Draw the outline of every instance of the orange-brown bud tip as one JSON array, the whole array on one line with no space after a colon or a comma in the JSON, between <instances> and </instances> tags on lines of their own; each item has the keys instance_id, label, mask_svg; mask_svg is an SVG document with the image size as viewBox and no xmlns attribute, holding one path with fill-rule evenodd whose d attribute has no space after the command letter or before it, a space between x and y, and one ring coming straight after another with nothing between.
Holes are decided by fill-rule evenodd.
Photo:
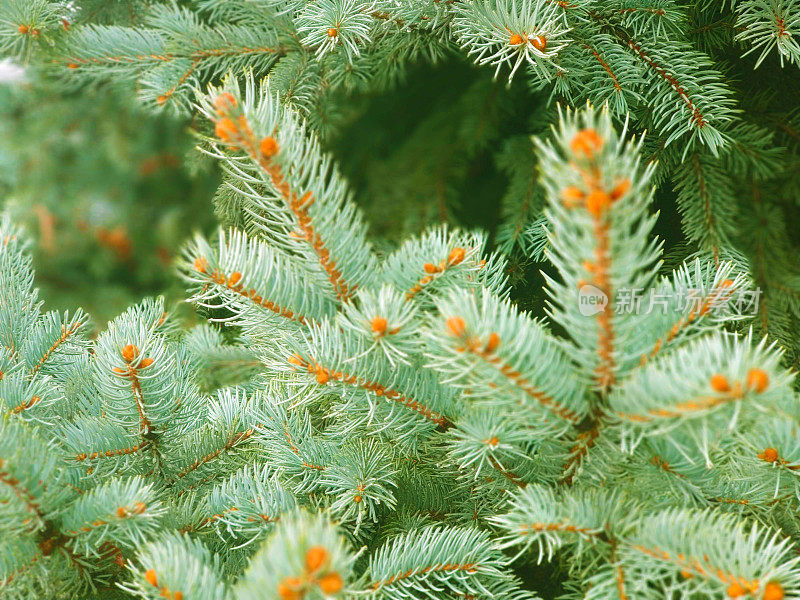
<instances>
[{"instance_id":1,"label":"orange-brown bud tip","mask_svg":"<svg viewBox=\"0 0 800 600\"><path fill-rule=\"evenodd\" d=\"M222 116L236 106L237 104L235 97L230 92L224 92L215 98L214 103L217 113Z\"/></svg>"},{"instance_id":2,"label":"orange-brown bud tip","mask_svg":"<svg viewBox=\"0 0 800 600\"><path fill-rule=\"evenodd\" d=\"M767 374L764 370L757 368L753 368L748 371L746 382L747 388L756 391L757 393L761 393L766 390L769 384L769 378Z\"/></svg>"},{"instance_id":3,"label":"orange-brown bud tip","mask_svg":"<svg viewBox=\"0 0 800 600\"><path fill-rule=\"evenodd\" d=\"M20 34L24 34L28 33L29 29L30 28L26 25L22 24L20 26L19 24L18 30Z\"/></svg>"},{"instance_id":4,"label":"orange-brown bud tip","mask_svg":"<svg viewBox=\"0 0 800 600\"><path fill-rule=\"evenodd\" d=\"M785 596L783 588L781 584L777 582L772 581L767 583L764 590L764 594L762 600L783 600L784 596Z\"/></svg>"},{"instance_id":5,"label":"orange-brown bud tip","mask_svg":"<svg viewBox=\"0 0 800 600\"><path fill-rule=\"evenodd\" d=\"M610 195L612 200L617 200L624 196L629 190L631 186L630 180L626 178L621 181L615 186Z\"/></svg>"},{"instance_id":6,"label":"orange-brown bud tip","mask_svg":"<svg viewBox=\"0 0 800 600\"><path fill-rule=\"evenodd\" d=\"M747 593L744 588L740 583L734 582L728 586L726 592L729 598L735 599L743 596Z\"/></svg>"},{"instance_id":7,"label":"orange-brown bud tip","mask_svg":"<svg viewBox=\"0 0 800 600\"><path fill-rule=\"evenodd\" d=\"M466 254L464 248L459 247L455 247L450 251L448 258L448 262L451 264L457 264L461 263L464 259Z\"/></svg>"},{"instance_id":8,"label":"orange-brown bud tip","mask_svg":"<svg viewBox=\"0 0 800 600\"><path fill-rule=\"evenodd\" d=\"M509 39L509 44L512 45L518 45L523 44L524 40L522 36L518 34L512 34Z\"/></svg>"},{"instance_id":9,"label":"orange-brown bud tip","mask_svg":"<svg viewBox=\"0 0 800 600\"><path fill-rule=\"evenodd\" d=\"M710 379L710 384L713 390L720 392L726 392L730 391L731 387L727 377L722 374L714 374Z\"/></svg>"},{"instance_id":10,"label":"orange-brown bud tip","mask_svg":"<svg viewBox=\"0 0 800 600\"><path fill-rule=\"evenodd\" d=\"M333 594L339 592L343 586L343 582L341 577L338 572L331 572L322 577L318 580L318 584L322 592L326 594Z\"/></svg>"},{"instance_id":11,"label":"orange-brown bud tip","mask_svg":"<svg viewBox=\"0 0 800 600\"><path fill-rule=\"evenodd\" d=\"M338 35L338 31L337 29L332 27L327 30L327 34L330 38L337 37Z\"/></svg>"},{"instance_id":12,"label":"orange-brown bud tip","mask_svg":"<svg viewBox=\"0 0 800 600\"><path fill-rule=\"evenodd\" d=\"M241 280L242 276L241 272L236 271L232 273L231 274L228 279L228 284L231 286L235 286Z\"/></svg>"},{"instance_id":13,"label":"orange-brown bud tip","mask_svg":"<svg viewBox=\"0 0 800 600\"><path fill-rule=\"evenodd\" d=\"M546 50L547 45L547 41L545 37L540 35L530 39L529 41L533 47L540 51Z\"/></svg>"},{"instance_id":14,"label":"orange-brown bud tip","mask_svg":"<svg viewBox=\"0 0 800 600\"><path fill-rule=\"evenodd\" d=\"M603 147L603 140L595 129L588 128L578 132L570 143L570 149L577 155L582 155L587 158L591 158Z\"/></svg>"},{"instance_id":15,"label":"orange-brown bud tip","mask_svg":"<svg viewBox=\"0 0 800 600\"><path fill-rule=\"evenodd\" d=\"M318 571L326 562L328 558L328 553L327 549L321 546L314 546L307 551L305 561L306 569L311 573Z\"/></svg>"},{"instance_id":16,"label":"orange-brown bud tip","mask_svg":"<svg viewBox=\"0 0 800 600\"><path fill-rule=\"evenodd\" d=\"M281 600L301 600L304 594L303 589L303 581L297 577L286 577L283 581L278 584L278 594Z\"/></svg>"},{"instance_id":17,"label":"orange-brown bud tip","mask_svg":"<svg viewBox=\"0 0 800 600\"><path fill-rule=\"evenodd\" d=\"M330 378L329 373L323 367L318 367L316 371L316 379L319 384L324 384L328 382Z\"/></svg>"},{"instance_id":18,"label":"orange-brown bud tip","mask_svg":"<svg viewBox=\"0 0 800 600\"><path fill-rule=\"evenodd\" d=\"M424 263L423 267L426 273L433 274L437 273L439 271L438 267L431 263Z\"/></svg>"},{"instance_id":19,"label":"orange-brown bud tip","mask_svg":"<svg viewBox=\"0 0 800 600\"><path fill-rule=\"evenodd\" d=\"M271 136L262 139L259 145L259 149L262 156L266 158L271 158L278 153L279 148L276 140Z\"/></svg>"},{"instance_id":20,"label":"orange-brown bud tip","mask_svg":"<svg viewBox=\"0 0 800 600\"><path fill-rule=\"evenodd\" d=\"M371 325L372 331L380 335L384 335L387 330L387 321L384 317L377 316L372 319Z\"/></svg>"},{"instance_id":21,"label":"orange-brown bud tip","mask_svg":"<svg viewBox=\"0 0 800 600\"><path fill-rule=\"evenodd\" d=\"M584 193L578 188L574 186L569 186L563 190L561 196L563 201L567 207L571 207L584 199Z\"/></svg>"},{"instance_id":22,"label":"orange-brown bud tip","mask_svg":"<svg viewBox=\"0 0 800 600\"><path fill-rule=\"evenodd\" d=\"M489 446L493 448L497 446L499 444L499 440L497 436L492 436L487 442Z\"/></svg>"},{"instance_id":23,"label":"orange-brown bud tip","mask_svg":"<svg viewBox=\"0 0 800 600\"><path fill-rule=\"evenodd\" d=\"M148 367L153 364L154 360L154 359L148 357L148 358L143 359L140 363L140 368L144 368Z\"/></svg>"},{"instance_id":24,"label":"orange-brown bud tip","mask_svg":"<svg viewBox=\"0 0 800 600\"><path fill-rule=\"evenodd\" d=\"M237 136L238 132L236 125L229 117L225 117L216 122L215 128L215 135L224 142L229 142Z\"/></svg>"},{"instance_id":25,"label":"orange-brown bud tip","mask_svg":"<svg viewBox=\"0 0 800 600\"><path fill-rule=\"evenodd\" d=\"M66 66L71 69L75 69L79 68L79 65L75 63L70 63Z\"/></svg>"},{"instance_id":26,"label":"orange-brown bud tip","mask_svg":"<svg viewBox=\"0 0 800 600\"><path fill-rule=\"evenodd\" d=\"M126 508L121 506L122 507L118 507L116 513L118 517L123 518L127 516L128 512Z\"/></svg>"},{"instance_id":27,"label":"orange-brown bud tip","mask_svg":"<svg viewBox=\"0 0 800 600\"><path fill-rule=\"evenodd\" d=\"M778 461L779 455L777 449L770 447L763 449L765 450L756 456L763 461L773 463Z\"/></svg>"},{"instance_id":28,"label":"orange-brown bud tip","mask_svg":"<svg viewBox=\"0 0 800 600\"><path fill-rule=\"evenodd\" d=\"M458 316L447 319L446 324L447 329L450 334L456 337L461 337L465 334L466 326L464 319Z\"/></svg>"},{"instance_id":29,"label":"orange-brown bud tip","mask_svg":"<svg viewBox=\"0 0 800 600\"><path fill-rule=\"evenodd\" d=\"M611 199L608 194L601 190L598 189L591 192L586 199L586 208L593 216L598 217L602 215L611 204Z\"/></svg>"},{"instance_id":30,"label":"orange-brown bud tip","mask_svg":"<svg viewBox=\"0 0 800 600\"><path fill-rule=\"evenodd\" d=\"M138 347L132 344L128 344L123 347L121 352L122 356L126 362L131 362L138 356L139 352Z\"/></svg>"},{"instance_id":31,"label":"orange-brown bud tip","mask_svg":"<svg viewBox=\"0 0 800 600\"><path fill-rule=\"evenodd\" d=\"M287 359L289 363L297 366L301 366L305 364L305 361L299 355L295 354L294 354Z\"/></svg>"},{"instance_id":32,"label":"orange-brown bud tip","mask_svg":"<svg viewBox=\"0 0 800 600\"><path fill-rule=\"evenodd\" d=\"M168 98L166 95L161 95L157 97L157 100L156 100L159 105L161 105L165 104Z\"/></svg>"},{"instance_id":33,"label":"orange-brown bud tip","mask_svg":"<svg viewBox=\"0 0 800 600\"><path fill-rule=\"evenodd\" d=\"M207 260L203 257L197 257L194 261L194 266L196 270L202 273L206 273L207 267Z\"/></svg>"},{"instance_id":34,"label":"orange-brown bud tip","mask_svg":"<svg viewBox=\"0 0 800 600\"><path fill-rule=\"evenodd\" d=\"M356 495L353 500L354 500L355 503L359 503L362 501L362 497L360 495Z\"/></svg>"},{"instance_id":35,"label":"orange-brown bud tip","mask_svg":"<svg viewBox=\"0 0 800 600\"><path fill-rule=\"evenodd\" d=\"M494 352L500 344L501 338L496 332L492 332L489 336L485 349L485 352L490 353Z\"/></svg>"},{"instance_id":36,"label":"orange-brown bud tip","mask_svg":"<svg viewBox=\"0 0 800 600\"><path fill-rule=\"evenodd\" d=\"M158 587L158 582L156 572L152 569L148 569L145 573L145 579L153 586Z\"/></svg>"}]
</instances>

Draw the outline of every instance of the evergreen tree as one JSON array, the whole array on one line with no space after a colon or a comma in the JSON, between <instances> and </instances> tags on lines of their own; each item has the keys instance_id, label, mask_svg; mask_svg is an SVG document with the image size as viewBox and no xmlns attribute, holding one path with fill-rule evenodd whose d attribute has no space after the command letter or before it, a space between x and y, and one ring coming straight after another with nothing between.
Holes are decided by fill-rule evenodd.
<instances>
[{"instance_id":1,"label":"evergreen tree","mask_svg":"<svg viewBox=\"0 0 800 600\"><path fill-rule=\"evenodd\" d=\"M548 319L535 319L509 302L504 256L487 250L485 234L437 226L384 255L375 251L346 184L308 126L270 85L247 78L242 92L235 79L196 98L198 109L212 124L200 146L222 164L228 188L221 205L234 228L187 244L180 266L193 302L237 339L227 346L215 325L203 325L183 335L158 301L147 301L123 313L92 343L82 336L86 316L42 313L20 235L4 220L0 248L3 431L0 437L0 585L5 597L109 597L111 587L140 598L387 598L533 598L546 584L529 574L530 565L558 556L567 598L721 598L776 600L800 596L800 560L797 556L797 396L777 345L742 332L742 300L754 284L738 262L696 256L666 277L659 275L661 243L650 236L657 216L650 212L655 166L640 164L642 145L615 131L610 110L565 112L551 140L537 142L545 209ZM203 372L225 369L225 380Z\"/></svg>"}]
</instances>

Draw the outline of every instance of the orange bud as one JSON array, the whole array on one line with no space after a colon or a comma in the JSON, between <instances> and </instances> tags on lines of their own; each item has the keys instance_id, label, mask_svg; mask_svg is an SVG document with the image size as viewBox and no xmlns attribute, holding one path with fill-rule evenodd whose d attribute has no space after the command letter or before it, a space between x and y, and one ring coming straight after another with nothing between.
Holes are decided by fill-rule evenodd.
<instances>
[{"instance_id":1,"label":"orange bud","mask_svg":"<svg viewBox=\"0 0 800 600\"><path fill-rule=\"evenodd\" d=\"M454 247L451 251L448 257L448 262L452 264L458 264L464 260L466 254L464 249L460 247Z\"/></svg>"},{"instance_id":2,"label":"orange bud","mask_svg":"<svg viewBox=\"0 0 800 600\"><path fill-rule=\"evenodd\" d=\"M145 573L145 579L153 586L157 587L158 585L157 577L156 572L152 569L148 569Z\"/></svg>"},{"instance_id":3,"label":"orange bud","mask_svg":"<svg viewBox=\"0 0 800 600\"><path fill-rule=\"evenodd\" d=\"M731 598L738 598L746 594L745 590L741 584L734 582L728 586L726 591L727 595Z\"/></svg>"},{"instance_id":4,"label":"orange bud","mask_svg":"<svg viewBox=\"0 0 800 600\"><path fill-rule=\"evenodd\" d=\"M122 368L118 367L113 367L113 372L119 374L125 374L126 372L126 370Z\"/></svg>"},{"instance_id":5,"label":"orange bud","mask_svg":"<svg viewBox=\"0 0 800 600\"><path fill-rule=\"evenodd\" d=\"M183 600L183 595L181 591L175 591L172 596L172 600Z\"/></svg>"},{"instance_id":6,"label":"orange bud","mask_svg":"<svg viewBox=\"0 0 800 600\"><path fill-rule=\"evenodd\" d=\"M144 368L148 367L153 364L154 360L151 358L144 358L140 363L140 368Z\"/></svg>"},{"instance_id":7,"label":"orange bud","mask_svg":"<svg viewBox=\"0 0 800 600\"><path fill-rule=\"evenodd\" d=\"M303 583L301 579L297 577L286 577L283 581L278 584L278 593L281 599L282 600L301 600L302 596L302 589Z\"/></svg>"},{"instance_id":8,"label":"orange bud","mask_svg":"<svg viewBox=\"0 0 800 600\"><path fill-rule=\"evenodd\" d=\"M456 337L461 337L464 335L466 326L463 318L458 316L447 319L446 324L447 329L450 334Z\"/></svg>"},{"instance_id":9,"label":"orange bud","mask_svg":"<svg viewBox=\"0 0 800 600\"><path fill-rule=\"evenodd\" d=\"M20 26L19 24L18 30L20 34L27 34L29 30L29 28L27 25L21 24Z\"/></svg>"},{"instance_id":10,"label":"orange bud","mask_svg":"<svg viewBox=\"0 0 800 600\"><path fill-rule=\"evenodd\" d=\"M611 200L617 200L622 197L627 193L631 186L630 180L626 178L617 184L611 192Z\"/></svg>"},{"instance_id":11,"label":"orange bud","mask_svg":"<svg viewBox=\"0 0 800 600\"><path fill-rule=\"evenodd\" d=\"M524 40L522 36L518 34L512 34L509 39L509 44L513 46L514 45L518 45L523 44Z\"/></svg>"},{"instance_id":12,"label":"orange bud","mask_svg":"<svg viewBox=\"0 0 800 600\"><path fill-rule=\"evenodd\" d=\"M116 513L118 517L123 518L127 516L128 512L126 508L124 507L118 507Z\"/></svg>"},{"instance_id":13,"label":"orange bud","mask_svg":"<svg viewBox=\"0 0 800 600\"><path fill-rule=\"evenodd\" d=\"M132 344L127 344L122 349L122 356L126 362L131 362L138 356L139 352L138 347Z\"/></svg>"},{"instance_id":14,"label":"orange bud","mask_svg":"<svg viewBox=\"0 0 800 600\"><path fill-rule=\"evenodd\" d=\"M238 134L238 130L234 122L229 118L225 117L216 122L215 129L215 135L224 142L228 142L235 138Z\"/></svg>"},{"instance_id":15,"label":"orange bud","mask_svg":"<svg viewBox=\"0 0 800 600\"><path fill-rule=\"evenodd\" d=\"M710 379L710 384L712 388L716 391L721 392L727 392L731 390L730 384L726 376L721 374L714 374Z\"/></svg>"},{"instance_id":16,"label":"orange bud","mask_svg":"<svg viewBox=\"0 0 800 600\"><path fill-rule=\"evenodd\" d=\"M316 372L316 379L319 384L324 384L328 382L330 378L329 373L322 367L318 365Z\"/></svg>"},{"instance_id":17,"label":"orange bud","mask_svg":"<svg viewBox=\"0 0 800 600\"><path fill-rule=\"evenodd\" d=\"M355 495L353 500L354 500L355 503L359 503L362 501L362 497L359 495Z\"/></svg>"},{"instance_id":18,"label":"orange bud","mask_svg":"<svg viewBox=\"0 0 800 600\"><path fill-rule=\"evenodd\" d=\"M291 356L287 359L289 363L294 365L301 366L305 364L304 360L298 355L296 354Z\"/></svg>"},{"instance_id":19,"label":"orange bud","mask_svg":"<svg viewBox=\"0 0 800 600\"><path fill-rule=\"evenodd\" d=\"M338 31L337 29L332 27L327 30L327 34L330 38L337 37L338 35Z\"/></svg>"},{"instance_id":20,"label":"orange bud","mask_svg":"<svg viewBox=\"0 0 800 600\"><path fill-rule=\"evenodd\" d=\"M432 274L439 272L439 268L431 263L426 263L422 266L427 273Z\"/></svg>"},{"instance_id":21,"label":"orange bud","mask_svg":"<svg viewBox=\"0 0 800 600\"><path fill-rule=\"evenodd\" d=\"M140 514L144 512L146 509L146 504L142 502L136 502L134 505L134 511L136 514Z\"/></svg>"},{"instance_id":22,"label":"orange bud","mask_svg":"<svg viewBox=\"0 0 800 600\"><path fill-rule=\"evenodd\" d=\"M499 444L499 440L498 437L494 436L493 436L488 440L487 444L493 448L495 447Z\"/></svg>"},{"instance_id":23,"label":"orange bud","mask_svg":"<svg viewBox=\"0 0 800 600\"><path fill-rule=\"evenodd\" d=\"M259 145L259 149L262 156L266 158L270 158L277 154L279 149L278 145L274 137L270 136L262 139Z\"/></svg>"},{"instance_id":24,"label":"orange bud","mask_svg":"<svg viewBox=\"0 0 800 600\"><path fill-rule=\"evenodd\" d=\"M159 95L156 100L159 105L161 105L165 104L168 98L166 95Z\"/></svg>"},{"instance_id":25,"label":"orange bud","mask_svg":"<svg viewBox=\"0 0 800 600\"><path fill-rule=\"evenodd\" d=\"M485 353L491 353L495 351L499 345L501 340L499 335L495 332L492 332L489 336L485 349Z\"/></svg>"},{"instance_id":26,"label":"orange bud","mask_svg":"<svg viewBox=\"0 0 800 600\"><path fill-rule=\"evenodd\" d=\"M784 591L780 583L772 581L767 583L764 589L764 594L761 600L783 600L784 596Z\"/></svg>"},{"instance_id":27,"label":"orange bud","mask_svg":"<svg viewBox=\"0 0 800 600\"><path fill-rule=\"evenodd\" d=\"M75 63L70 63L66 66L71 69L75 69L79 68L79 65Z\"/></svg>"},{"instance_id":28,"label":"orange bud","mask_svg":"<svg viewBox=\"0 0 800 600\"><path fill-rule=\"evenodd\" d=\"M570 143L571 150L576 154L583 155L587 158L592 158L596 152L602 149L603 141L595 129L589 128L578 132Z\"/></svg>"},{"instance_id":29,"label":"orange bud","mask_svg":"<svg viewBox=\"0 0 800 600\"><path fill-rule=\"evenodd\" d=\"M574 186L569 186L563 190L561 196L564 203L569 207L573 206L584 199L584 193L578 188Z\"/></svg>"},{"instance_id":30,"label":"orange bud","mask_svg":"<svg viewBox=\"0 0 800 600\"><path fill-rule=\"evenodd\" d=\"M242 276L241 272L236 271L231 274L228 279L228 283L230 286L234 286L241 280Z\"/></svg>"},{"instance_id":31,"label":"orange bud","mask_svg":"<svg viewBox=\"0 0 800 600\"><path fill-rule=\"evenodd\" d=\"M533 47L540 51L545 51L547 44L547 39L543 36L537 36L530 39L530 42Z\"/></svg>"},{"instance_id":32,"label":"orange bud","mask_svg":"<svg viewBox=\"0 0 800 600\"><path fill-rule=\"evenodd\" d=\"M217 113L221 116L228 112L237 105L235 97L230 92L224 92L215 98L214 103Z\"/></svg>"},{"instance_id":33,"label":"orange bud","mask_svg":"<svg viewBox=\"0 0 800 600\"><path fill-rule=\"evenodd\" d=\"M326 594L333 594L339 592L343 586L343 582L341 577L338 572L332 572L319 579L318 584L322 592Z\"/></svg>"},{"instance_id":34,"label":"orange bud","mask_svg":"<svg viewBox=\"0 0 800 600\"><path fill-rule=\"evenodd\" d=\"M328 559L328 553L327 549L321 546L314 546L307 551L305 559L306 569L312 573L318 571L325 563Z\"/></svg>"},{"instance_id":35,"label":"orange bud","mask_svg":"<svg viewBox=\"0 0 800 600\"><path fill-rule=\"evenodd\" d=\"M748 371L746 382L747 388L751 389L759 393L761 393L766 390L769 384L769 378L766 372L758 368L753 368Z\"/></svg>"},{"instance_id":36,"label":"orange bud","mask_svg":"<svg viewBox=\"0 0 800 600\"><path fill-rule=\"evenodd\" d=\"M387 328L387 321L384 317L377 316L372 319L371 325L372 331L381 335L385 335Z\"/></svg>"},{"instance_id":37,"label":"orange bud","mask_svg":"<svg viewBox=\"0 0 800 600\"><path fill-rule=\"evenodd\" d=\"M779 456L778 451L774 448L768 447L761 453L757 454L757 457L763 461L773 463L779 461Z\"/></svg>"},{"instance_id":38,"label":"orange bud","mask_svg":"<svg viewBox=\"0 0 800 600\"><path fill-rule=\"evenodd\" d=\"M196 270L202 273L205 273L208 265L206 259L203 257L197 257L194 261L194 266Z\"/></svg>"},{"instance_id":39,"label":"orange bud","mask_svg":"<svg viewBox=\"0 0 800 600\"><path fill-rule=\"evenodd\" d=\"M586 206L590 213L596 217L600 217L611 204L611 198L604 191L597 189L590 193L586 200Z\"/></svg>"}]
</instances>

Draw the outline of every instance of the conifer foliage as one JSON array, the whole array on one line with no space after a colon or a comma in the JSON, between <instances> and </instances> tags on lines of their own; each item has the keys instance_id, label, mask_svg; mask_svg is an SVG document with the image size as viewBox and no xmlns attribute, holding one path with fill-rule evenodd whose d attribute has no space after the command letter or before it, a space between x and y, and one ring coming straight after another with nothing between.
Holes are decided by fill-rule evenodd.
<instances>
[{"instance_id":1,"label":"conifer foliage","mask_svg":"<svg viewBox=\"0 0 800 600\"><path fill-rule=\"evenodd\" d=\"M498 242L519 263L539 244L544 204L543 182L529 175L528 162L537 162L526 140L543 123L556 120L555 102L606 104L619 123L629 115L631 130L650 133L641 152L658 165L653 179L677 207L687 244L677 262L697 253L738 262L747 268L764 296L755 327L790 350L787 359L797 364L800 351L794 331L800 321L800 279L797 268L796 209L800 196L796 175L800 161L798 128L800 3L796 0L746 0L689 2L685 0L266 0L192 0L173 2L84 0L72 3L43 0L6 0L0 7L0 50L36 67L68 90L108 81L139 97L152 110L185 115L192 112L193 88L220 80L228 72L269 78L272 89L322 136L333 136L350 103L347 94L389 89L403 80L411 63L461 56L485 66L499 78L520 81L543 105L535 124L505 144L491 144L495 161L506 170L509 152L521 157L504 200ZM487 140L503 141L490 123L480 122L477 136L467 136L465 154L487 145ZM440 217L450 219L451 182L436 181ZM473 116L492 103L496 89L474 99ZM225 216L235 215L229 192L222 192L217 202Z\"/></svg>"},{"instance_id":2,"label":"conifer foliage","mask_svg":"<svg viewBox=\"0 0 800 600\"><path fill-rule=\"evenodd\" d=\"M4 598L106 597L307 600L327 598L536 598L545 583L524 575L534 562L561 560L548 578L562 578L568 598L740 598L778 600L800 597L800 560L797 556L798 465L797 397L776 345L742 332L735 300L753 284L735 263L697 257L664 278L658 274L661 245L651 237L652 166L640 165L641 145L616 132L608 110L566 111L553 135L538 143L546 205L549 319L535 320L509 302L503 256L487 252L484 234L437 226L384 256L375 252L345 182L300 116L266 83L230 81L197 96L197 108L212 123L200 147L221 163L236 201L229 207L242 227L188 243L180 267L194 303L215 322L182 334L158 300L142 302L117 318L95 342L84 339L85 315L42 314L23 240L6 220L0 232L0 373L0 590ZM260 369L220 383L202 373L221 356L257 357ZM634 288L660 300L656 310L621 300ZM238 340L226 347L216 327L230 327Z\"/></svg>"}]
</instances>

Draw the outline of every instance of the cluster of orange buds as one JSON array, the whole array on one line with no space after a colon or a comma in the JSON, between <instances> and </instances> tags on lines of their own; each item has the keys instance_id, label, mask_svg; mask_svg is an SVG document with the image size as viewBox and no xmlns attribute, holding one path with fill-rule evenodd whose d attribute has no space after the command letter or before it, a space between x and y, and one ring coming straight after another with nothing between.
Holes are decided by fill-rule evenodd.
<instances>
[{"instance_id":1,"label":"cluster of orange buds","mask_svg":"<svg viewBox=\"0 0 800 600\"><path fill-rule=\"evenodd\" d=\"M214 103L215 111L219 118L215 123L215 135L222 141L229 144L237 144L241 142L244 136L251 132L245 116L242 113L237 116L235 121L231 116L238 106L236 98L228 92L224 92L215 98Z\"/></svg>"},{"instance_id":2,"label":"cluster of orange buds","mask_svg":"<svg viewBox=\"0 0 800 600\"><path fill-rule=\"evenodd\" d=\"M590 189L588 193L575 186L569 186L563 189L561 195L564 204L569 208L581 204L595 217L600 217L615 202L627 194L631 186L629 178L623 178L617 182L611 191L604 190L597 181L597 176L586 178ZM579 131L570 143L570 148L575 155L591 160L603 148L603 141L596 130L590 128Z\"/></svg>"},{"instance_id":3,"label":"cluster of orange buds","mask_svg":"<svg viewBox=\"0 0 800 600\"><path fill-rule=\"evenodd\" d=\"M438 266L431 263L426 263L422 266L426 273L432 275L443 272L447 267L460 264L464 259L466 255L465 249L460 247L455 247L450 252L447 259L442 261Z\"/></svg>"},{"instance_id":4,"label":"cluster of orange buds","mask_svg":"<svg viewBox=\"0 0 800 600\"><path fill-rule=\"evenodd\" d=\"M570 143L570 150L577 156L589 159L593 159L597 153L602 149L604 142L602 138L596 130L592 128L587 128L580 131L575 135Z\"/></svg>"},{"instance_id":5,"label":"cluster of orange buds","mask_svg":"<svg viewBox=\"0 0 800 600\"><path fill-rule=\"evenodd\" d=\"M746 375L745 388L748 391L754 391L757 393L763 393L769 386L769 376L765 371L759 368L751 368ZM742 387L740 382L736 382L732 385L726 376L720 373L712 375L709 381L711 388L715 391L722 393L726 393L730 392L737 393L741 393Z\"/></svg>"},{"instance_id":6,"label":"cluster of orange buds","mask_svg":"<svg viewBox=\"0 0 800 600\"><path fill-rule=\"evenodd\" d=\"M767 583L764 588L764 592L760 600L783 600L785 594L783 588L780 583L772 581ZM749 594L753 597L756 591L750 586L745 586L738 582L734 582L728 586L726 592L728 597L732 599L737 599Z\"/></svg>"},{"instance_id":7,"label":"cluster of orange buds","mask_svg":"<svg viewBox=\"0 0 800 600\"><path fill-rule=\"evenodd\" d=\"M491 332L488 337L485 345L476 337L470 337L467 341L467 347L473 352L484 355L489 355L494 353L501 343L501 337L495 332ZM447 318L445 325L447 332L452 336L458 338L466 338L466 324L464 319L459 316Z\"/></svg>"},{"instance_id":8,"label":"cluster of orange buds","mask_svg":"<svg viewBox=\"0 0 800 600\"><path fill-rule=\"evenodd\" d=\"M40 401L41 397L37 395L33 395L29 400L25 401L14 407L11 411L12 414L18 414L23 411L31 407Z\"/></svg>"},{"instance_id":9,"label":"cluster of orange buds","mask_svg":"<svg viewBox=\"0 0 800 600\"><path fill-rule=\"evenodd\" d=\"M338 29L333 27L332 27L327 30L327 34L329 38L334 38L338 36Z\"/></svg>"},{"instance_id":10,"label":"cluster of orange buds","mask_svg":"<svg viewBox=\"0 0 800 600\"><path fill-rule=\"evenodd\" d=\"M544 51L547 46L547 42L546 37L542 35L534 36L528 36L525 34L512 33L509 38L509 45L514 46L518 46L526 43L530 43L535 48L540 51Z\"/></svg>"},{"instance_id":11,"label":"cluster of orange buds","mask_svg":"<svg viewBox=\"0 0 800 600\"><path fill-rule=\"evenodd\" d=\"M128 363L128 368L124 369L119 367L114 367L113 371L118 374L125 374L135 370L148 367L153 364L154 360L148 357L141 359L137 367L133 367L132 364L138 357L140 353L139 349L136 345L128 344L121 349L121 354L126 363Z\"/></svg>"},{"instance_id":12,"label":"cluster of orange buds","mask_svg":"<svg viewBox=\"0 0 800 600\"><path fill-rule=\"evenodd\" d=\"M171 591L167 586L159 587L157 574L154 569L148 569L144 575L147 582L154 587L159 588L160 596L168 600L183 600L183 593L180 591Z\"/></svg>"},{"instance_id":13,"label":"cluster of orange buds","mask_svg":"<svg viewBox=\"0 0 800 600\"><path fill-rule=\"evenodd\" d=\"M304 573L300 576L286 576L278 585L278 594L281 600L302 600L311 587L317 586L323 594L330 595L341 591L343 584L342 576L337 572L328 570L330 560L328 550L321 546L314 546L307 551L305 558L305 566Z\"/></svg>"},{"instance_id":14,"label":"cluster of orange buds","mask_svg":"<svg viewBox=\"0 0 800 600\"><path fill-rule=\"evenodd\" d=\"M142 502L136 502L131 510L125 506L121 506L117 509L116 513L119 518L123 518L127 517L132 514L142 514L146 508L146 504Z\"/></svg>"},{"instance_id":15,"label":"cluster of orange buds","mask_svg":"<svg viewBox=\"0 0 800 600\"><path fill-rule=\"evenodd\" d=\"M37 37L40 33L39 29L28 27L30 26L21 23L18 27L18 32L22 35L30 34Z\"/></svg>"}]
</instances>

